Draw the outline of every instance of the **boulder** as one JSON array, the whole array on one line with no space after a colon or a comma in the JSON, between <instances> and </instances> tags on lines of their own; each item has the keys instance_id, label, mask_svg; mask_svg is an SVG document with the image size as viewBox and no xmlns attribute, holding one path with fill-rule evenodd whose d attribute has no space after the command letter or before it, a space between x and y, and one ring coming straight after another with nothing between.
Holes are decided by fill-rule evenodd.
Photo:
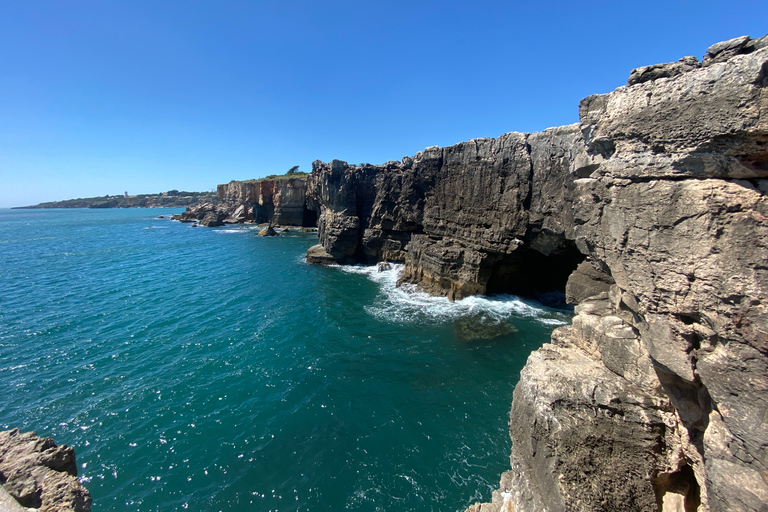
<instances>
[{"instance_id":1,"label":"boulder","mask_svg":"<svg viewBox=\"0 0 768 512\"><path fill-rule=\"evenodd\" d=\"M307 263L320 264L324 264L326 265L335 264L336 262L335 258L325 250L323 246L319 244L310 247L307 253L306 257Z\"/></svg>"},{"instance_id":2,"label":"boulder","mask_svg":"<svg viewBox=\"0 0 768 512\"><path fill-rule=\"evenodd\" d=\"M199 224L205 227L214 227L223 226L224 224L223 220L220 214L216 212L209 212L200 220Z\"/></svg>"},{"instance_id":3,"label":"boulder","mask_svg":"<svg viewBox=\"0 0 768 512\"><path fill-rule=\"evenodd\" d=\"M41 438L31 432L22 433L17 429L0 432L0 479L4 493L0 493L0 505L6 502L10 503L10 511L17 507L7 499L6 492L21 507L29 507L42 512L90 512L92 500L90 494L77 480L77 467L74 450L66 445L58 445L50 438Z\"/></svg>"},{"instance_id":4,"label":"boulder","mask_svg":"<svg viewBox=\"0 0 768 512\"><path fill-rule=\"evenodd\" d=\"M262 229L258 234L258 236L268 236L266 237L278 236L278 234L271 225Z\"/></svg>"}]
</instances>

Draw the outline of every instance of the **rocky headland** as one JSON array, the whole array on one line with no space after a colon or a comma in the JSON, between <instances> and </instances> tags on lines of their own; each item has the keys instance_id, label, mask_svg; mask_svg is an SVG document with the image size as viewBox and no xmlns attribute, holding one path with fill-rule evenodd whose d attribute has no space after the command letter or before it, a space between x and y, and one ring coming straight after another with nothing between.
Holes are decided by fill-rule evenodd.
<instances>
[{"instance_id":1,"label":"rocky headland","mask_svg":"<svg viewBox=\"0 0 768 512\"><path fill-rule=\"evenodd\" d=\"M57 209L80 208L155 208L188 207L219 201L214 192L188 192L173 190L167 192L155 194L123 195L103 196L87 198L82 198L42 203L31 206L16 207L12 209L45 209L52 208Z\"/></svg>"},{"instance_id":2,"label":"rocky headland","mask_svg":"<svg viewBox=\"0 0 768 512\"><path fill-rule=\"evenodd\" d=\"M295 226L314 227L316 223L316 213L308 208L306 199L307 183L306 176L269 179L238 181L218 185L217 190L219 204L207 203L189 208L176 219L183 221L199 221L200 225L208 227L215 227L227 224L257 223L268 223L278 226Z\"/></svg>"},{"instance_id":3,"label":"rocky headland","mask_svg":"<svg viewBox=\"0 0 768 512\"><path fill-rule=\"evenodd\" d=\"M65 445L57 445L52 438L41 438L31 432L22 433L17 429L0 432L0 510L7 512L37 511L42 512L90 512L92 499L89 492L77 480L77 467L74 449Z\"/></svg>"},{"instance_id":4,"label":"rocky headland","mask_svg":"<svg viewBox=\"0 0 768 512\"><path fill-rule=\"evenodd\" d=\"M318 212L319 244L308 251L307 260L314 263L405 261L403 279L432 293L458 299L474 294L502 292L538 296L560 289L576 310L572 324L555 330L550 343L531 354L516 386L510 415L511 465L491 503L472 505L470 511L709 511L768 511L768 122L768 36L754 40L746 36L710 46L702 61L694 57L633 70L626 86L581 100L578 123L531 134L509 133L495 139L475 139L446 148L430 147L414 156L377 166L314 162L306 193L308 207Z\"/></svg>"}]
</instances>

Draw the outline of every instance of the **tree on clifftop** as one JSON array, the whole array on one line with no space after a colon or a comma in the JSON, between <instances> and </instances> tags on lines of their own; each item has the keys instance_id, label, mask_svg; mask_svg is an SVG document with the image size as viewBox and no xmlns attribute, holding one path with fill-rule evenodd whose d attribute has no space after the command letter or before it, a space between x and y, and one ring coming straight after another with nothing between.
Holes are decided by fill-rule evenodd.
<instances>
[{"instance_id":1,"label":"tree on clifftop","mask_svg":"<svg viewBox=\"0 0 768 512\"><path fill-rule=\"evenodd\" d=\"M298 172L299 166L297 165L295 166L294 166L286 173L289 175L290 175L294 174Z\"/></svg>"}]
</instances>

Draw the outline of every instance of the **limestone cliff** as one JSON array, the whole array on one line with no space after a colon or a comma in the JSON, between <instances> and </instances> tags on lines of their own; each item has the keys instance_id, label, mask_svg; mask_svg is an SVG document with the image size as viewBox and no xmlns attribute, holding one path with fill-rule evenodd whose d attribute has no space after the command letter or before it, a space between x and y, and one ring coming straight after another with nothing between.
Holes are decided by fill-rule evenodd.
<instances>
[{"instance_id":1,"label":"limestone cliff","mask_svg":"<svg viewBox=\"0 0 768 512\"><path fill-rule=\"evenodd\" d=\"M0 510L11 512L35 510L42 512L91 512L91 495L78 481L74 449L65 445L58 445L50 438L41 438L31 432L22 433L17 429L0 432Z\"/></svg>"},{"instance_id":2,"label":"limestone cliff","mask_svg":"<svg viewBox=\"0 0 768 512\"><path fill-rule=\"evenodd\" d=\"M768 36L757 40L744 37L712 45L702 61L693 57L633 70L626 87L581 101L579 124L532 134L509 133L496 139L477 139L446 148L432 147L412 157L378 166L353 167L338 161L314 164L307 193L309 204L319 212L320 245L310 249L307 260L348 262L399 259L407 263L403 278L432 292L458 298L474 293L507 292L533 294L560 287L576 308L573 324L554 331L551 342L531 355L516 388L510 417L511 467L491 503L473 505L473 511L681 510L768 511L768 132Z\"/></svg>"},{"instance_id":3,"label":"limestone cliff","mask_svg":"<svg viewBox=\"0 0 768 512\"><path fill-rule=\"evenodd\" d=\"M572 125L533 134L509 133L497 139L477 139L446 148L431 147L411 158L378 166L355 167L336 160L328 164L314 162L307 195L319 211L320 247L313 248L308 255L310 261L372 262L382 259L406 261L403 280L418 283L427 290L458 299L472 294L505 291L530 295L563 287L569 274L583 258L575 249L571 208L574 186L568 171L576 141L581 137L578 126ZM532 273L547 268L548 279L529 280Z\"/></svg>"},{"instance_id":4,"label":"limestone cliff","mask_svg":"<svg viewBox=\"0 0 768 512\"><path fill-rule=\"evenodd\" d=\"M216 205L209 203L188 209L179 218L185 220L200 219L200 224L209 227L249 222L266 223L283 226L314 226L317 215L306 207L306 198L307 182L305 178L286 178L237 181L218 185L217 191L220 204Z\"/></svg>"}]
</instances>

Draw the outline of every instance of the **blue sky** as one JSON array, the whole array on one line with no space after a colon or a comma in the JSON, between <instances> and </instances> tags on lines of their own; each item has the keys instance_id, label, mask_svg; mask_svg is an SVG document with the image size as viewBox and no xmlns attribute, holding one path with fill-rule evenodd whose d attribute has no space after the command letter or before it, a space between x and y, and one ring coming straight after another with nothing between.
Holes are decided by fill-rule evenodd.
<instances>
[{"instance_id":1,"label":"blue sky","mask_svg":"<svg viewBox=\"0 0 768 512\"><path fill-rule=\"evenodd\" d=\"M758 38L768 32L768 2L747 0L739 2L569 2L478 0L470 2L432 1L162 1L9 1L0 2L0 208L107 194L213 189L219 183L285 172L295 165L308 172L314 159L379 163L413 154L430 145L451 145L470 138L495 137L510 131L534 131L578 121L578 101L591 94L608 92L624 84L632 68L693 55L701 58L710 44L745 34Z\"/></svg>"}]
</instances>

